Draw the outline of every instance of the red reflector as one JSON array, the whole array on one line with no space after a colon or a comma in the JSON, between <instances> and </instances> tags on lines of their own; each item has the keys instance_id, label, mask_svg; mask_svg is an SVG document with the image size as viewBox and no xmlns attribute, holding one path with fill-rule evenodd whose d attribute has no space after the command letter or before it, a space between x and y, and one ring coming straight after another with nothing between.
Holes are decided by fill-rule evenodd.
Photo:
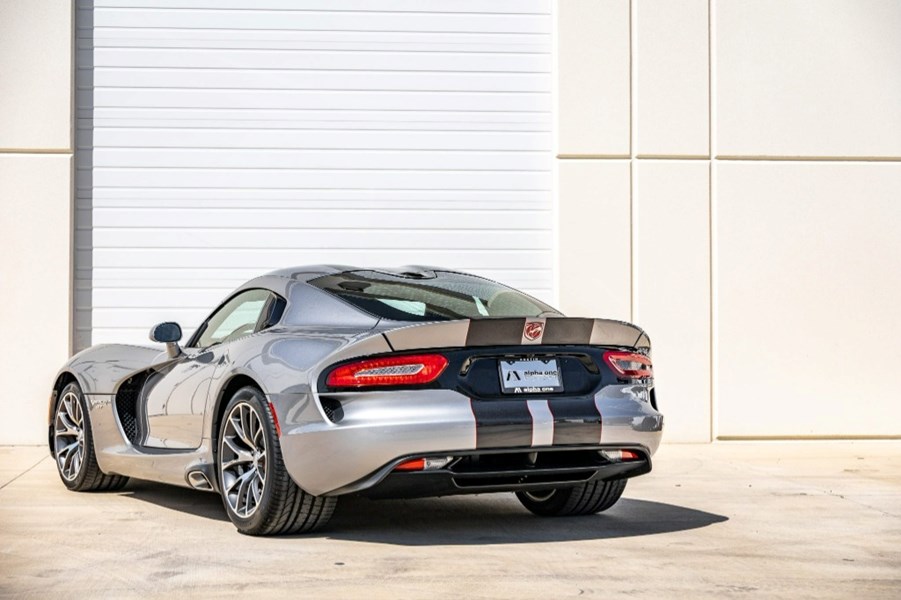
<instances>
[{"instance_id":1,"label":"red reflector","mask_svg":"<svg viewBox=\"0 0 901 600\"><path fill-rule=\"evenodd\" d=\"M640 459L640 455L638 453L628 450L622 450L621 452L622 460L625 461L632 460L636 460Z\"/></svg>"},{"instance_id":2,"label":"red reflector","mask_svg":"<svg viewBox=\"0 0 901 600\"><path fill-rule=\"evenodd\" d=\"M398 465L394 470L397 471L420 471L425 469L425 458L419 458L406 461Z\"/></svg>"},{"instance_id":3,"label":"red reflector","mask_svg":"<svg viewBox=\"0 0 901 600\"><path fill-rule=\"evenodd\" d=\"M647 379L653 377L653 369L650 359L646 356L640 354L620 351L607 351L603 356L604 361L611 367L616 374L622 378L635 379Z\"/></svg>"},{"instance_id":4,"label":"red reflector","mask_svg":"<svg viewBox=\"0 0 901 600\"><path fill-rule=\"evenodd\" d=\"M275 424L277 437L281 437L280 425L276 411L273 404L269 401L269 407Z\"/></svg>"},{"instance_id":5,"label":"red reflector","mask_svg":"<svg viewBox=\"0 0 901 600\"><path fill-rule=\"evenodd\" d=\"M449 363L444 356L436 354L426 354L424 355L394 356L363 360L337 367L328 375L326 383L331 387L352 387L356 388L378 386L416 385L429 383L437 379Z\"/></svg>"}]
</instances>

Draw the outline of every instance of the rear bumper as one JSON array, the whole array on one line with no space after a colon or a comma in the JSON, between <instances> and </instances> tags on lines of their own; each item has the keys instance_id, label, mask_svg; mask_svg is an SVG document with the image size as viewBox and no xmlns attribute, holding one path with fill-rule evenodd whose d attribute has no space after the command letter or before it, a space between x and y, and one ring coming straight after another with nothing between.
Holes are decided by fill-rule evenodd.
<instances>
[{"instance_id":1,"label":"rear bumper","mask_svg":"<svg viewBox=\"0 0 901 600\"><path fill-rule=\"evenodd\" d=\"M457 462L439 470L414 472L391 471L377 483L360 491L360 495L372 498L408 498L515 491L534 491L572 486L593 481L634 477L651 472L651 461L645 448L631 447L643 458L626 462L610 462L602 459L597 446L578 450L563 448L548 448L535 451L524 449L498 454L487 452L458 455ZM505 459L498 464L492 464L491 459L500 456ZM560 456L558 460L553 460L555 454Z\"/></svg>"},{"instance_id":2,"label":"rear bumper","mask_svg":"<svg viewBox=\"0 0 901 600\"><path fill-rule=\"evenodd\" d=\"M287 471L299 486L313 495L340 495L372 489L371 495L421 496L537 488L514 478L530 476L536 485L559 485L600 478L634 476L650 470L650 456L658 449L664 418L651 404L647 388L635 385L611 385L586 401L565 403L551 399L547 409L539 405L546 400L516 399L478 402L452 390L415 390L330 394L327 401L341 408L331 421L311 393L271 396L281 425L281 448ZM642 466L634 465L625 470L605 464L583 469L579 480L571 479L562 466L557 472L538 473L530 467L520 474L514 468L483 480L483 484L467 485L467 475L434 472L391 474L395 466L407 458L425 456L467 456L480 453L550 451L605 447L636 448L647 458ZM490 419L481 417L490 402ZM557 407L566 404L566 410L553 414ZM555 437L554 431L566 433Z\"/></svg>"}]
</instances>

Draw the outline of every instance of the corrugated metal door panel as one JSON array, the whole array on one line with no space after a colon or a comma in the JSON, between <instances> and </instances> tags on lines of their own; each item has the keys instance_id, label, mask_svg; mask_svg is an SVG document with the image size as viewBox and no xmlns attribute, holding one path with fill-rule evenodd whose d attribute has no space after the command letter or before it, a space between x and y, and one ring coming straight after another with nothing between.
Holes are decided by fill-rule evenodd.
<instances>
[{"instance_id":1,"label":"corrugated metal door panel","mask_svg":"<svg viewBox=\"0 0 901 600\"><path fill-rule=\"evenodd\" d=\"M140 341L155 321L175 319L189 332L233 286L264 271L285 266L319 262L370 265L441 264L497 278L549 300L552 296L551 51L550 0L155 0L80 0L77 7L76 346L113 341Z\"/></svg>"}]
</instances>

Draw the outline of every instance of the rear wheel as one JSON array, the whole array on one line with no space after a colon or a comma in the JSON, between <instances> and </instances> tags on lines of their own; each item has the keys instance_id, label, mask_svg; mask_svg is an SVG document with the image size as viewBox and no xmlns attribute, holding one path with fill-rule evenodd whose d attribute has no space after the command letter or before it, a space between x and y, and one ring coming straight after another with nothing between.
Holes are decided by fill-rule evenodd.
<instances>
[{"instance_id":1,"label":"rear wheel","mask_svg":"<svg viewBox=\"0 0 901 600\"><path fill-rule=\"evenodd\" d=\"M539 516L570 516L594 514L609 509L619 500L626 486L627 479L588 482L572 487L532 492L517 492L516 496L527 509Z\"/></svg>"},{"instance_id":2,"label":"rear wheel","mask_svg":"<svg viewBox=\"0 0 901 600\"><path fill-rule=\"evenodd\" d=\"M65 386L59 395L53 421L53 453L61 480L68 489L75 491L107 491L120 489L127 483L128 477L104 474L100 469L96 460L89 414L84 396L78 384L73 382Z\"/></svg>"},{"instance_id":3,"label":"rear wheel","mask_svg":"<svg viewBox=\"0 0 901 600\"><path fill-rule=\"evenodd\" d=\"M294 483L285 469L274 420L269 404L262 393L253 387L244 387L236 392L227 405L219 430L217 469L224 506L230 519L240 532L251 535L271 535L309 532L326 525L334 510L337 499L307 494Z\"/></svg>"}]
</instances>

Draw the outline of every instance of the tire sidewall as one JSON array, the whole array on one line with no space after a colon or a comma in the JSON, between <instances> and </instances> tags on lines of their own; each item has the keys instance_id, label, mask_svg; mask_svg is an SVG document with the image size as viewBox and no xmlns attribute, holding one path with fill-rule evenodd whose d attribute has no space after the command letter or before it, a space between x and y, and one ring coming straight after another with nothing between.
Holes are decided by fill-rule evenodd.
<instances>
[{"instance_id":1,"label":"tire sidewall","mask_svg":"<svg viewBox=\"0 0 901 600\"><path fill-rule=\"evenodd\" d=\"M219 424L215 467L222 501L229 518L241 532L258 530L265 523L273 505L275 471L277 467L276 454L279 450L277 437L272 422L272 416L267 402L264 395L257 389L250 387L245 387L238 390L229 401L223 413L222 419ZM267 443L266 478L260 503L254 513L248 517L242 517L238 515L231 509L225 492L222 469L222 449L224 442L224 437L228 416L234 407L242 402L252 406L258 413L262 421Z\"/></svg>"}]
</instances>

